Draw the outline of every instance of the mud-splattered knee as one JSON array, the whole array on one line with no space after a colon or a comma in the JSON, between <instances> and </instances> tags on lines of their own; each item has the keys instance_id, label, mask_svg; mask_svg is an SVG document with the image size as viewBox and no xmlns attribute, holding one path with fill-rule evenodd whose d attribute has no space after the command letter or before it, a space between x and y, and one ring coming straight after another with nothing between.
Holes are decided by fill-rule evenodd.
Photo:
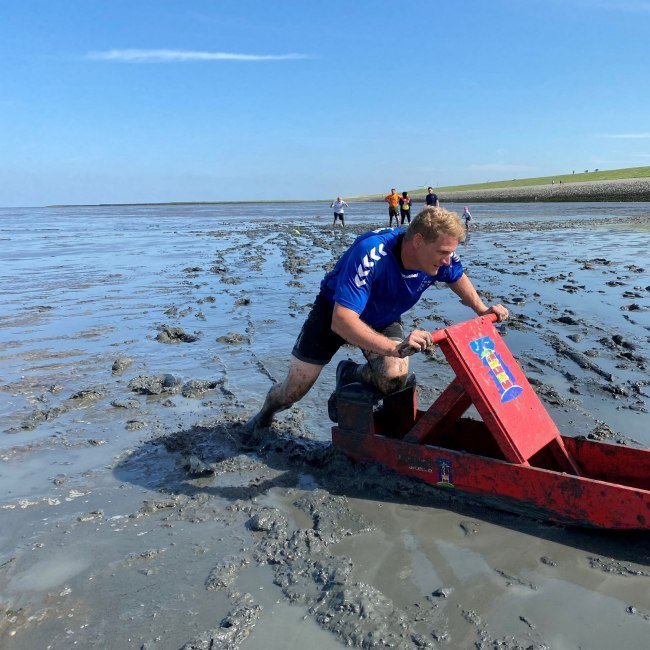
<instances>
[{"instance_id":1,"label":"mud-splattered knee","mask_svg":"<svg viewBox=\"0 0 650 650\"><path fill-rule=\"evenodd\" d=\"M407 373L406 373L394 376L389 376L383 375L375 378L375 387L382 393L386 395L402 389L406 385Z\"/></svg>"}]
</instances>

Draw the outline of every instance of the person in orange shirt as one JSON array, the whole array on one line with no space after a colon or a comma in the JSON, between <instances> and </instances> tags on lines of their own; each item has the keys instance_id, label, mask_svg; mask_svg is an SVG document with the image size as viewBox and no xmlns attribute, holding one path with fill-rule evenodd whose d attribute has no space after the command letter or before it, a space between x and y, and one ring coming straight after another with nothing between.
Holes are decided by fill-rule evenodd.
<instances>
[{"instance_id":1,"label":"person in orange shirt","mask_svg":"<svg viewBox=\"0 0 650 650\"><path fill-rule=\"evenodd\" d=\"M393 187L391 190L391 194L387 195L384 199L389 205L389 226L390 228L392 225L393 216L395 218L396 226L399 226L399 214L398 209L400 196Z\"/></svg>"}]
</instances>

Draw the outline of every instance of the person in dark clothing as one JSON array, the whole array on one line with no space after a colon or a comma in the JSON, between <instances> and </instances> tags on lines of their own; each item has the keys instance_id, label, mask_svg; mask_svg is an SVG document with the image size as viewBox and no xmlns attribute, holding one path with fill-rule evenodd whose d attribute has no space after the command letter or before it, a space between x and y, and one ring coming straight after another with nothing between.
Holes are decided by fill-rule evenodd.
<instances>
[{"instance_id":1,"label":"person in dark clothing","mask_svg":"<svg viewBox=\"0 0 650 650\"><path fill-rule=\"evenodd\" d=\"M412 200L408 197L408 193L406 191L402 191L402 196L399 200L400 211L401 219L401 225L405 225L405 221L411 224L411 210Z\"/></svg>"},{"instance_id":2,"label":"person in dark clothing","mask_svg":"<svg viewBox=\"0 0 650 650\"><path fill-rule=\"evenodd\" d=\"M437 195L433 191L433 187L428 187L428 193L425 198L425 202L427 206L439 207L439 201Z\"/></svg>"}]
</instances>

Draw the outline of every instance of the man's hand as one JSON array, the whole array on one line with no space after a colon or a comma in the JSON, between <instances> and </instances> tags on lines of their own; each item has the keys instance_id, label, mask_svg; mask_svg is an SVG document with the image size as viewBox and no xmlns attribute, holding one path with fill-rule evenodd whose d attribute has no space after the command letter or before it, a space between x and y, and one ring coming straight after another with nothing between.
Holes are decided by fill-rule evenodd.
<instances>
[{"instance_id":1,"label":"man's hand","mask_svg":"<svg viewBox=\"0 0 650 650\"><path fill-rule=\"evenodd\" d=\"M507 308L500 304L495 305L491 306L481 315L485 315L490 313L494 313L497 317L497 321L500 322L507 320L509 317L509 312Z\"/></svg>"},{"instance_id":2,"label":"man's hand","mask_svg":"<svg viewBox=\"0 0 650 650\"><path fill-rule=\"evenodd\" d=\"M396 348L394 357L404 358L414 354L431 348L433 345L432 337L429 331L418 329L410 333Z\"/></svg>"}]
</instances>

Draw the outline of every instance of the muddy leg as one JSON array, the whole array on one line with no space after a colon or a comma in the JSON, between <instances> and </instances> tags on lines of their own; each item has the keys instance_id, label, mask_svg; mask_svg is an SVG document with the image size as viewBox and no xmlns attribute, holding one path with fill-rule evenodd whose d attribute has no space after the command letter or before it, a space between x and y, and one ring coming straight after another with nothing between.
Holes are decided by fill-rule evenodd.
<instances>
[{"instance_id":1,"label":"muddy leg","mask_svg":"<svg viewBox=\"0 0 650 650\"><path fill-rule=\"evenodd\" d=\"M296 402L303 398L315 383L322 370L323 366L303 362L292 356L289 371L283 382L274 385L269 391L261 410L247 422L246 427L250 433L269 426L275 413L287 409Z\"/></svg>"},{"instance_id":2,"label":"muddy leg","mask_svg":"<svg viewBox=\"0 0 650 650\"><path fill-rule=\"evenodd\" d=\"M368 352L363 352L368 362L360 366L355 373L357 378L369 384L381 393L385 395L396 391L404 387L408 373L408 358L403 358L387 357Z\"/></svg>"}]
</instances>

